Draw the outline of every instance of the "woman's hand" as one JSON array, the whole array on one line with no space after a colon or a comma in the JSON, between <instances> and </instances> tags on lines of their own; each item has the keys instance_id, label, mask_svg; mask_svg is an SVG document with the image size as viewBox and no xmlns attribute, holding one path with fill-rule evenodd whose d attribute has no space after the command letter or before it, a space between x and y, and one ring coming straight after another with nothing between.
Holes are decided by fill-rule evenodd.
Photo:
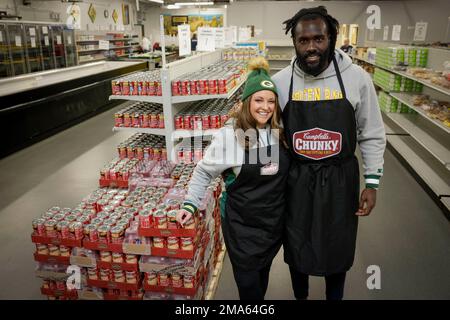
<instances>
[{"instance_id":1,"label":"woman's hand","mask_svg":"<svg viewBox=\"0 0 450 320\"><path fill-rule=\"evenodd\" d=\"M189 220L192 216L192 215L193 214L188 211L183 209L179 209L176 216L177 223L178 222L182 225L180 226L184 226L184 223Z\"/></svg>"}]
</instances>

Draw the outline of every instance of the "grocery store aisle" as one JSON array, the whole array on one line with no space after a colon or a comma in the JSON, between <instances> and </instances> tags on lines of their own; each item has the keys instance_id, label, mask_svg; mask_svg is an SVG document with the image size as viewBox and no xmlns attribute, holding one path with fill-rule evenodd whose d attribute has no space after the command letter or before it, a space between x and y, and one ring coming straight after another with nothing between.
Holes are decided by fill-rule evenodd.
<instances>
[{"instance_id":1,"label":"grocery store aisle","mask_svg":"<svg viewBox=\"0 0 450 320\"><path fill-rule=\"evenodd\" d=\"M123 132L111 133L114 112L118 107L82 123L0 161L0 251L0 299L44 299L39 290L41 281L34 276L35 263L33 259L34 246L30 238L32 219L54 205L71 208L97 187L98 170L116 154L115 146L131 135ZM350 299L450 299L450 236L448 222L435 204L388 150L386 155L385 175L379 194L377 209L371 216L360 220L360 224L355 264L348 276L345 298ZM273 264L267 299L293 299L288 270L280 251ZM228 258L226 257L215 299L237 299L238 295ZM369 291L366 286L366 270L369 265L378 265L381 269L381 290ZM310 299L322 299L324 287L322 279L312 277Z\"/></svg>"}]
</instances>

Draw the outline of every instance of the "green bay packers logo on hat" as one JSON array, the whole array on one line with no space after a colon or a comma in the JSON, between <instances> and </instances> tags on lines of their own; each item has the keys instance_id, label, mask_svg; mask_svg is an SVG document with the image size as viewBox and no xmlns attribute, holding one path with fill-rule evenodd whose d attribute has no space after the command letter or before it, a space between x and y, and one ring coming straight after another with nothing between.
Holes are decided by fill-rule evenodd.
<instances>
[{"instance_id":1,"label":"green bay packers logo on hat","mask_svg":"<svg viewBox=\"0 0 450 320\"><path fill-rule=\"evenodd\" d=\"M274 84L270 81L268 80L265 80L261 81L260 85L267 88L274 88Z\"/></svg>"}]
</instances>

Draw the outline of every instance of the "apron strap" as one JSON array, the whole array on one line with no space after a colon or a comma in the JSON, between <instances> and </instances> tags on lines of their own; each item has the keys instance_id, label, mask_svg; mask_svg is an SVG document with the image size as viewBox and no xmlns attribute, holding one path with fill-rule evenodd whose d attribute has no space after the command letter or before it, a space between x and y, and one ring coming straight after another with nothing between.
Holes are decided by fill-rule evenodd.
<instances>
[{"instance_id":1,"label":"apron strap","mask_svg":"<svg viewBox=\"0 0 450 320\"><path fill-rule=\"evenodd\" d=\"M290 103L292 99L293 87L293 79L294 67L297 61L297 57L296 57L292 65L292 70L291 74L289 90L288 103Z\"/></svg>"},{"instance_id":2,"label":"apron strap","mask_svg":"<svg viewBox=\"0 0 450 320\"><path fill-rule=\"evenodd\" d=\"M336 61L335 56L333 56L333 63L335 70L336 74L340 87L344 100L346 98L346 94L342 79L340 71L338 65Z\"/></svg>"}]
</instances>

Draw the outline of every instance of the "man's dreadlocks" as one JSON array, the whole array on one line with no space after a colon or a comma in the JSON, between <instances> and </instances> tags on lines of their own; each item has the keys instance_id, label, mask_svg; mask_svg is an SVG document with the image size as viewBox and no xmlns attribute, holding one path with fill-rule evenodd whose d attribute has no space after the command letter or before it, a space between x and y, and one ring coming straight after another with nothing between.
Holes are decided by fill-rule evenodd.
<instances>
[{"instance_id":1,"label":"man's dreadlocks","mask_svg":"<svg viewBox=\"0 0 450 320\"><path fill-rule=\"evenodd\" d=\"M299 11L291 18L283 22L285 26L285 34L288 34L289 30L291 33L291 37L294 38L295 36L295 29L299 21L306 20L321 19L325 22L327 26L327 30L329 34L330 42L330 52L333 53L335 48L336 41L339 28L339 22L335 18L328 14L327 9L323 6L317 6L319 7L308 8L304 8ZM330 59L332 58L333 54L331 54Z\"/></svg>"}]
</instances>

